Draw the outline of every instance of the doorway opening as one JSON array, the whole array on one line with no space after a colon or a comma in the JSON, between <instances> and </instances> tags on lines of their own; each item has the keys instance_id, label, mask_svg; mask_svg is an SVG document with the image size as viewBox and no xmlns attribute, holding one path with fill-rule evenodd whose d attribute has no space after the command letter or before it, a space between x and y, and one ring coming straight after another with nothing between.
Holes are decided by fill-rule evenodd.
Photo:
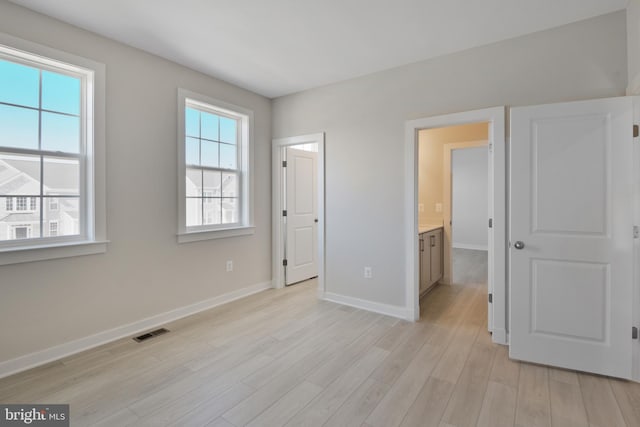
<instances>
[{"instance_id":1,"label":"doorway opening","mask_svg":"<svg viewBox=\"0 0 640 427\"><path fill-rule=\"evenodd\" d=\"M466 288L477 288L485 292L488 280L488 238L490 233L488 229L489 211L489 157L488 153L489 123L481 122L461 125L420 130L418 134L418 219L420 239L420 300L424 303L428 293L439 284L443 287L437 290L437 294L457 293Z\"/></svg>"},{"instance_id":2,"label":"doorway opening","mask_svg":"<svg viewBox=\"0 0 640 427\"><path fill-rule=\"evenodd\" d=\"M451 283L467 286L486 286L488 280L489 248L488 243L492 225L489 210L491 196L489 192L489 160L488 139L462 143L469 146L462 147L452 144L445 148L445 166L450 166L450 186L444 190L445 204L449 206L445 210L445 221L449 221L450 239L449 251L448 273ZM446 157L451 158L448 163Z\"/></svg>"},{"instance_id":3,"label":"doorway opening","mask_svg":"<svg viewBox=\"0 0 640 427\"><path fill-rule=\"evenodd\" d=\"M406 125L406 222L405 237L407 256L407 316L417 321L420 317L420 295L429 298L428 291L437 283L447 286L475 286L487 293L488 309L487 325L494 342L507 344L507 323L505 252L506 248L506 203L505 182L506 174L504 130L505 126L504 107L493 108L408 121ZM483 172L484 178L479 181L476 175ZM479 200L483 200L482 206L476 206ZM478 189L481 180L483 189ZM485 161L477 161L484 157Z\"/></svg>"},{"instance_id":4,"label":"doorway opening","mask_svg":"<svg viewBox=\"0 0 640 427\"><path fill-rule=\"evenodd\" d=\"M278 288L304 282L308 283L313 279L317 280L319 295L324 293L324 134L320 133L273 140L273 181L272 185L273 197L273 287Z\"/></svg>"}]
</instances>

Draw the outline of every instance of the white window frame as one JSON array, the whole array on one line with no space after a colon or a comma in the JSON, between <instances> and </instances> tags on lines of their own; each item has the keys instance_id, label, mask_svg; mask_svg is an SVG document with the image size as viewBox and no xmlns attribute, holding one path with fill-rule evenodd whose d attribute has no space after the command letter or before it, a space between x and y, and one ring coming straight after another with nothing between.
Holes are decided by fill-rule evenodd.
<instances>
[{"instance_id":1,"label":"white window frame","mask_svg":"<svg viewBox=\"0 0 640 427\"><path fill-rule=\"evenodd\" d=\"M105 65L95 61L5 34L0 32L0 58L32 66L37 68L79 75L83 80L82 88L81 121L81 184L82 204L80 208L80 233L75 236L62 236L24 239L20 241L0 241L0 265L95 254L106 252L107 241L106 236L105 121Z\"/></svg>"},{"instance_id":2,"label":"white window frame","mask_svg":"<svg viewBox=\"0 0 640 427\"><path fill-rule=\"evenodd\" d=\"M50 220L48 223L49 232L49 236L51 236L51 226L55 224L56 232L55 236L57 236L60 234L59 225L59 221L57 220Z\"/></svg>"},{"instance_id":3,"label":"white window frame","mask_svg":"<svg viewBox=\"0 0 640 427\"><path fill-rule=\"evenodd\" d=\"M25 212L29 211L28 207L29 201L29 197L25 196L18 196L14 198L15 206L15 212Z\"/></svg>"},{"instance_id":4,"label":"white window frame","mask_svg":"<svg viewBox=\"0 0 640 427\"><path fill-rule=\"evenodd\" d=\"M179 209L178 242L182 243L252 234L255 232L253 213L253 111L245 108L184 89L178 89L178 128L177 132L178 166L178 205ZM239 156L239 203L240 209L239 222L232 224L208 225L193 227L186 227L186 193L185 132L185 111L188 103L215 114L230 116L239 120L239 136L237 141Z\"/></svg>"}]
</instances>

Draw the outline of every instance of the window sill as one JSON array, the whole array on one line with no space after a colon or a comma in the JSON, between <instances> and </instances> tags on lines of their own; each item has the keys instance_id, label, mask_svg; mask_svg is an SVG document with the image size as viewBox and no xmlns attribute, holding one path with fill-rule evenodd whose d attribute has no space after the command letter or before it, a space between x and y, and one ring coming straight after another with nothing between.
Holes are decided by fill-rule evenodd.
<instances>
[{"instance_id":1,"label":"window sill","mask_svg":"<svg viewBox=\"0 0 640 427\"><path fill-rule=\"evenodd\" d=\"M187 232L178 234L178 243L185 243L208 240L217 239L247 235L251 235L255 233L255 226L240 226L242 227L237 227L213 230L191 232Z\"/></svg>"},{"instance_id":2,"label":"window sill","mask_svg":"<svg viewBox=\"0 0 640 427\"><path fill-rule=\"evenodd\" d=\"M96 254L106 253L108 241L81 241L77 242L60 243L28 246L0 249L0 266L14 264L38 261L73 257Z\"/></svg>"}]
</instances>

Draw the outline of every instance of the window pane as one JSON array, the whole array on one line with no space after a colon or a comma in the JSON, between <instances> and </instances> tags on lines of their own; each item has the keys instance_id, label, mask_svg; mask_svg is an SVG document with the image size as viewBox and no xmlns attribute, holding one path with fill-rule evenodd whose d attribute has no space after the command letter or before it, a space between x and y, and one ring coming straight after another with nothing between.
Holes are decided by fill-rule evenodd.
<instances>
[{"instance_id":1,"label":"window pane","mask_svg":"<svg viewBox=\"0 0 640 427\"><path fill-rule=\"evenodd\" d=\"M42 71L42 108L44 109L78 115L80 114L80 96L81 80L77 78L47 71Z\"/></svg>"},{"instance_id":2,"label":"window pane","mask_svg":"<svg viewBox=\"0 0 640 427\"><path fill-rule=\"evenodd\" d=\"M200 136L200 111L187 107L185 110L185 130L186 136L189 136L199 138Z\"/></svg>"},{"instance_id":3,"label":"window pane","mask_svg":"<svg viewBox=\"0 0 640 427\"><path fill-rule=\"evenodd\" d=\"M22 105L37 108L39 104L39 70L34 68L8 61L0 60L0 102Z\"/></svg>"},{"instance_id":4,"label":"window pane","mask_svg":"<svg viewBox=\"0 0 640 427\"><path fill-rule=\"evenodd\" d=\"M220 144L220 167L228 169L237 169L237 153L236 146L225 144Z\"/></svg>"},{"instance_id":5,"label":"window pane","mask_svg":"<svg viewBox=\"0 0 640 427\"><path fill-rule=\"evenodd\" d=\"M212 167L218 167L218 143L205 141L203 140L201 143L201 147L202 165Z\"/></svg>"},{"instance_id":6,"label":"window pane","mask_svg":"<svg viewBox=\"0 0 640 427\"><path fill-rule=\"evenodd\" d=\"M186 198L186 224L188 227L193 226L197 226L202 225L202 198Z\"/></svg>"},{"instance_id":7,"label":"window pane","mask_svg":"<svg viewBox=\"0 0 640 427\"><path fill-rule=\"evenodd\" d=\"M72 153L78 153L80 149L80 121L79 117L75 117L43 112L42 115L42 150L57 151Z\"/></svg>"},{"instance_id":8,"label":"window pane","mask_svg":"<svg viewBox=\"0 0 640 427\"><path fill-rule=\"evenodd\" d=\"M204 225L216 225L221 223L221 203L219 198L203 198L204 216Z\"/></svg>"},{"instance_id":9,"label":"window pane","mask_svg":"<svg viewBox=\"0 0 640 427\"><path fill-rule=\"evenodd\" d=\"M47 211L45 212L58 211L59 209L60 203L60 199L55 197L51 197L53 198L45 198L45 203L47 203Z\"/></svg>"},{"instance_id":10,"label":"window pane","mask_svg":"<svg viewBox=\"0 0 640 427\"><path fill-rule=\"evenodd\" d=\"M186 172L186 197L197 197L202 195L202 171L199 169L194 169L188 168Z\"/></svg>"},{"instance_id":11,"label":"window pane","mask_svg":"<svg viewBox=\"0 0 640 427\"><path fill-rule=\"evenodd\" d=\"M80 203L79 198L74 198L67 197L63 198L59 198L59 211L49 211L45 219L45 228L49 221L58 221L58 236L67 236L80 234Z\"/></svg>"},{"instance_id":12,"label":"window pane","mask_svg":"<svg viewBox=\"0 0 640 427\"><path fill-rule=\"evenodd\" d=\"M237 133L236 129L237 125L237 121L235 120L224 117L220 117L220 141L231 144L236 144L236 139Z\"/></svg>"},{"instance_id":13,"label":"window pane","mask_svg":"<svg viewBox=\"0 0 640 427\"><path fill-rule=\"evenodd\" d=\"M221 172L213 171L204 171L204 191L207 192L207 196L212 197L221 197Z\"/></svg>"},{"instance_id":14,"label":"window pane","mask_svg":"<svg viewBox=\"0 0 640 427\"><path fill-rule=\"evenodd\" d=\"M0 195L31 195L38 196L40 193L40 156L19 155L0 153Z\"/></svg>"},{"instance_id":15,"label":"window pane","mask_svg":"<svg viewBox=\"0 0 640 427\"><path fill-rule=\"evenodd\" d=\"M35 198L35 204L31 205L31 197L0 197L0 241L34 238L40 237L40 207L39 198ZM6 210L10 206L12 210Z\"/></svg>"},{"instance_id":16,"label":"window pane","mask_svg":"<svg viewBox=\"0 0 640 427\"><path fill-rule=\"evenodd\" d=\"M219 140L218 123L218 116L205 112L201 112L201 138L218 141Z\"/></svg>"},{"instance_id":17,"label":"window pane","mask_svg":"<svg viewBox=\"0 0 640 427\"><path fill-rule=\"evenodd\" d=\"M0 146L31 149L38 149L38 112L24 108L0 105Z\"/></svg>"},{"instance_id":18,"label":"window pane","mask_svg":"<svg viewBox=\"0 0 640 427\"><path fill-rule=\"evenodd\" d=\"M222 196L227 197L238 197L238 183L237 174L231 173L223 173L222 178Z\"/></svg>"},{"instance_id":19,"label":"window pane","mask_svg":"<svg viewBox=\"0 0 640 427\"><path fill-rule=\"evenodd\" d=\"M80 168L78 159L44 158L43 173L43 191L45 195L80 195Z\"/></svg>"},{"instance_id":20,"label":"window pane","mask_svg":"<svg viewBox=\"0 0 640 427\"><path fill-rule=\"evenodd\" d=\"M234 198L222 198L222 222L226 224L227 223L237 223L238 221L239 214L238 199Z\"/></svg>"},{"instance_id":21,"label":"window pane","mask_svg":"<svg viewBox=\"0 0 640 427\"><path fill-rule=\"evenodd\" d=\"M186 145L185 160L186 164L193 165L200 165L200 143L198 139L187 137L186 140Z\"/></svg>"}]
</instances>

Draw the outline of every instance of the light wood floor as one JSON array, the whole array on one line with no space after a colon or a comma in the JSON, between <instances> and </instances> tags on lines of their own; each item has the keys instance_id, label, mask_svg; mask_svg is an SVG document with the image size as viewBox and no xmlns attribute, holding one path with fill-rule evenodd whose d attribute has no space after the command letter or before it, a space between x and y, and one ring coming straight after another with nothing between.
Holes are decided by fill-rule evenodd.
<instances>
[{"instance_id":1,"label":"light wood floor","mask_svg":"<svg viewBox=\"0 0 640 427\"><path fill-rule=\"evenodd\" d=\"M120 426L365 426L369 427L448 426L640 426L640 384L510 361L505 347L492 344L486 329L486 285L467 277L464 284L437 287L423 299L421 322L411 323L368 312L316 300L315 282L301 284L282 290L270 290L167 325L172 332L141 344L125 339L0 381L0 403L71 403L71 425Z\"/></svg>"}]
</instances>

